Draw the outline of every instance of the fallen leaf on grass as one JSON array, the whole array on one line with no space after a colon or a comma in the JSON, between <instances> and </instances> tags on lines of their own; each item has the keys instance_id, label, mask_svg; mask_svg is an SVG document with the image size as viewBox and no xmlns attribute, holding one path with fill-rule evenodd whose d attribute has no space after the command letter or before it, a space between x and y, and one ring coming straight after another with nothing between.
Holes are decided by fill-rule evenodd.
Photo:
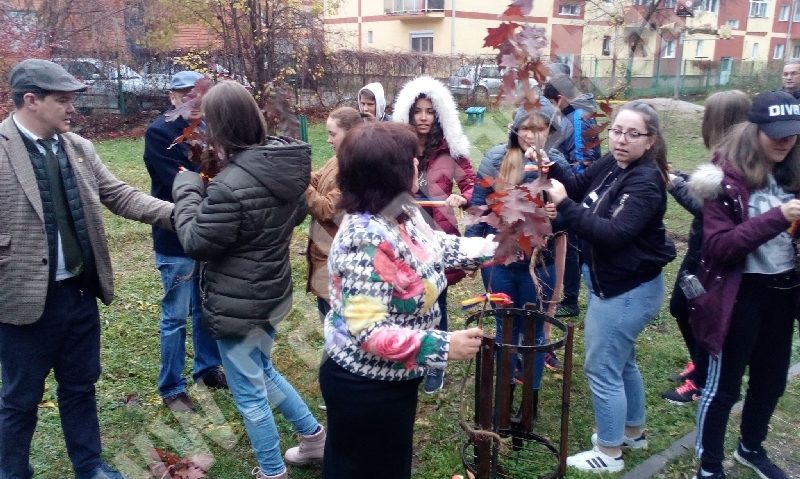
<instances>
[{"instance_id":1,"label":"fallen leaf on grass","mask_svg":"<svg viewBox=\"0 0 800 479\"><path fill-rule=\"evenodd\" d=\"M183 458L169 452L156 448L150 448L149 455L152 461L148 466L152 475L159 479L203 479L207 477L207 473L214 462L214 458L208 454L195 454Z\"/></svg>"}]
</instances>

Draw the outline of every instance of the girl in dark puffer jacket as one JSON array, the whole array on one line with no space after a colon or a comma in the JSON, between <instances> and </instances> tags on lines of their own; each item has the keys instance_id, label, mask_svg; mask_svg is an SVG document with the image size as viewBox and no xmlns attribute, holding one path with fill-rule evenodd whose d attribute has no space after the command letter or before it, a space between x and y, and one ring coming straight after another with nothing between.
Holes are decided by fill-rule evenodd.
<instances>
[{"instance_id":1,"label":"girl in dark puffer jacket","mask_svg":"<svg viewBox=\"0 0 800 479\"><path fill-rule=\"evenodd\" d=\"M322 461L325 432L296 391L273 366L270 356L275 334L275 326L291 309L291 275L288 250L294 226L303 220L306 211L305 194L310 174L310 149L307 144L283 138L266 138L266 127L260 111L251 94L239 84L227 81L213 86L203 99L203 110L211 139L224 167L208 186L197 173L185 171L178 174L173 185L176 229L185 253L203 262L201 281L204 325L217 340L230 389L241 414L259 465L256 474L257 479L289 477L281 453L279 437L270 406L271 401L300 435L300 446L288 449L285 455L286 462L296 465Z\"/></svg>"}]
</instances>

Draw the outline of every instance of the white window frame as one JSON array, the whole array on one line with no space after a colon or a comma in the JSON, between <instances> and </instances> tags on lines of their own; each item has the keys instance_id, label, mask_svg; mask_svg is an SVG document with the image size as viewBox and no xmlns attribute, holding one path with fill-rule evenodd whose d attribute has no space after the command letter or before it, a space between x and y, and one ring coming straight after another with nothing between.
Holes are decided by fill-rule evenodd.
<instances>
[{"instance_id":1,"label":"white window frame","mask_svg":"<svg viewBox=\"0 0 800 479\"><path fill-rule=\"evenodd\" d=\"M434 36L433 31L418 31L409 33L409 50L422 53L433 53L433 46ZM415 38L421 40L426 39L430 39L430 50L424 50L420 49L416 50L413 47Z\"/></svg>"},{"instance_id":2,"label":"white window frame","mask_svg":"<svg viewBox=\"0 0 800 479\"><path fill-rule=\"evenodd\" d=\"M790 5L782 5L779 10L778 19L778 21L788 21L789 19L790 13L790 9L791 9Z\"/></svg>"},{"instance_id":3,"label":"white window frame","mask_svg":"<svg viewBox=\"0 0 800 479\"><path fill-rule=\"evenodd\" d=\"M800 59L800 43L795 43L797 44L793 44L792 48L791 59Z\"/></svg>"},{"instance_id":4,"label":"white window frame","mask_svg":"<svg viewBox=\"0 0 800 479\"><path fill-rule=\"evenodd\" d=\"M754 60L758 57L759 49L759 42L755 42L752 44L751 51L751 59Z\"/></svg>"},{"instance_id":5,"label":"white window frame","mask_svg":"<svg viewBox=\"0 0 800 479\"><path fill-rule=\"evenodd\" d=\"M749 11L748 16L751 18L766 18L767 14L768 2L765 0L749 0Z\"/></svg>"},{"instance_id":6,"label":"white window frame","mask_svg":"<svg viewBox=\"0 0 800 479\"><path fill-rule=\"evenodd\" d=\"M368 30L367 33L367 42L368 44L372 44L374 40L373 30Z\"/></svg>"},{"instance_id":7,"label":"white window frame","mask_svg":"<svg viewBox=\"0 0 800 479\"><path fill-rule=\"evenodd\" d=\"M703 0L696 6L696 10L700 10L709 12L714 13L718 13L719 9L719 0Z\"/></svg>"},{"instance_id":8,"label":"white window frame","mask_svg":"<svg viewBox=\"0 0 800 479\"><path fill-rule=\"evenodd\" d=\"M661 58L675 58L676 52L677 40L665 40L662 46Z\"/></svg>"},{"instance_id":9,"label":"white window frame","mask_svg":"<svg viewBox=\"0 0 800 479\"><path fill-rule=\"evenodd\" d=\"M700 39L699 38L696 42L695 57L698 58L705 58L704 51L704 40Z\"/></svg>"},{"instance_id":10,"label":"white window frame","mask_svg":"<svg viewBox=\"0 0 800 479\"><path fill-rule=\"evenodd\" d=\"M740 25L739 19L730 19L726 21L726 26L727 26L732 29L739 29L739 25Z\"/></svg>"},{"instance_id":11,"label":"white window frame","mask_svg":"<svg viewBox=\"0 0 800 479\"><path fill-rule=\"evenodd\" d=\"M603 56L610 56L611 54L611 36L604 36L602 42L602 48L601 52Z\"/></svg>"},{"instance_id":12,"label":"white window frame","mask_svg":"<svg viewBox=\"0 0 800 479\"><path fill-rule=\"evenodd\" d=\"M572 16L580 16L580 6L576 4L567 3L563 3L559 5L559 15Z\"/></svg>"},{"instance_id":13,"label":"white window frame","mask_svg":"<svg viewBox=\"0 0 800 479\"><path fill-rule=\"evenodd\" d=\"M773 57L773 59L782 59L784 56L785 49L785 45L783 43L779 43L775 45L775 47Z\"/></svg>"}]
</instances>

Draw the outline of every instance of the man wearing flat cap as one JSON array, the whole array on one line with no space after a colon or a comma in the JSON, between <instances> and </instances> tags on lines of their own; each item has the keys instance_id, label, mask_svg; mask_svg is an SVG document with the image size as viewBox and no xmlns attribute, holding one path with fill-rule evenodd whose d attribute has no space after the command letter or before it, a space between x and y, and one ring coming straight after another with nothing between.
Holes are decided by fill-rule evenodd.
<instances>
[{"instance_id":1,"label":"man wearing flat cap","mask_svg":"<svg viewBox=\"0 0 800 479\"><path fill-rule=\"evenodd\" d=\"M77 479L123 479L122 475L101 460L101 443L94 386L100 375L100 325L96 297L108 305L113 296L112 268L101 216L101 203L118 216L170 228L172 204L147 195L115 178L98 157L91 142L69 131L75 110L73 103L76 93L87 88L60 66L46 60L28 59L17 64L8 75L15 111L0 124L0 299L0 365L3 383L0 392L0 479L29 479L34 475L29 460L31 440L37 421L37 407L43 396L46 375L53 369L57 384L58 405L66 446Z\"/></svg>"},{"instance_id":2,"label":"man wearing flat cap","mask_svg":"<svg viewBox=\"0 0 800 479\"><path fill-rule=\"evenodd\" d=\"M192 376L195 381L211 388L227 388L227 382L221 368L220 353L216 342L201 325L202 313L199 279L195 261L186 255L175 232L153 225L152 232L156 266L160 273L165 294L161 300L160 331L161 364L158 380L158 392L165 406L174 411L190 412L196 408L187 393L187 382L183 375L186 353L185 349L187 317L192 317L192 336L194 355ZM180 117L171 121L166 118L168 112L157 117L149 126L144 137L144 161L151 179L151 195L172 203L172 185L180 167L197 172L198 166L190 162L188 145L184 143L172 146L174 141L192 121L199 121L202 114L198 111L188 111L188 118ZM180 71L171 78L169 97L174 108L179 107L198 81L204 76L194 71Z\"/></svg>"}]
</instances>

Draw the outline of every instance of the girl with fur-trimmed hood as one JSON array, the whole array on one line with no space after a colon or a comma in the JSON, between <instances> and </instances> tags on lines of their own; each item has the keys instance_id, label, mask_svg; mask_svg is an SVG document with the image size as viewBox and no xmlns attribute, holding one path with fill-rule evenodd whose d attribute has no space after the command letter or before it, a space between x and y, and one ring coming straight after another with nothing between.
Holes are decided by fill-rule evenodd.
<instances>
[{"instance_id":1,"label":"girl with fur-trimmed hood","mask_svg":"<svg viewBox=\"0 0 800 479\"><path fill-rule=\"evenodd\" d=\"M428 76L420 76L404 85L395 101L393 121L409 124L416 130L418 141L417 157L419 162L419 185L418 200L434 200L445 201L447 205L424 208L437 227L448 234L459 235L458 225L453 208L465 208L471 199L475 182L475 175L469 160L470 144L462 129L453 97L441 82ZM431 376L426 378L425 391L432 394L443 387L443 370L431 370ZM439 330L447 331L446 288L437 301L442 313ZM448 270L446 274L448 285L453 285L466 275L462 270ZM453 193L454 182L458 184L460 194Z\"/></svg>"},{"instance_id":2,"label":"girl with fur-trimmed hood","mask_svg":"<svg viewBox=\"0 0 800 479\"><path fill-rule=\"evenodd\" d=\"M789 477L768 458L762 443L766 438L772 414L784 390L791 357L792 333L800 296L800 260L796 242L800 220L800 111L794 98L786 92L764 92L754 98L746 121L732 128L718 146L710 165L703 165L690 177L689 188L693 196L704 204L701 261L696 274L705 291L690 301L690 322L698 342L711 354L706 383L697 417L696 451L702 463L696 477L723 479L724 439L731 408L739 400L744 369L749 368L749 378L740 427L740 440L733 457L739 462L755 470L761 478L779 479Z\"/></svg>"}]
</instances>

